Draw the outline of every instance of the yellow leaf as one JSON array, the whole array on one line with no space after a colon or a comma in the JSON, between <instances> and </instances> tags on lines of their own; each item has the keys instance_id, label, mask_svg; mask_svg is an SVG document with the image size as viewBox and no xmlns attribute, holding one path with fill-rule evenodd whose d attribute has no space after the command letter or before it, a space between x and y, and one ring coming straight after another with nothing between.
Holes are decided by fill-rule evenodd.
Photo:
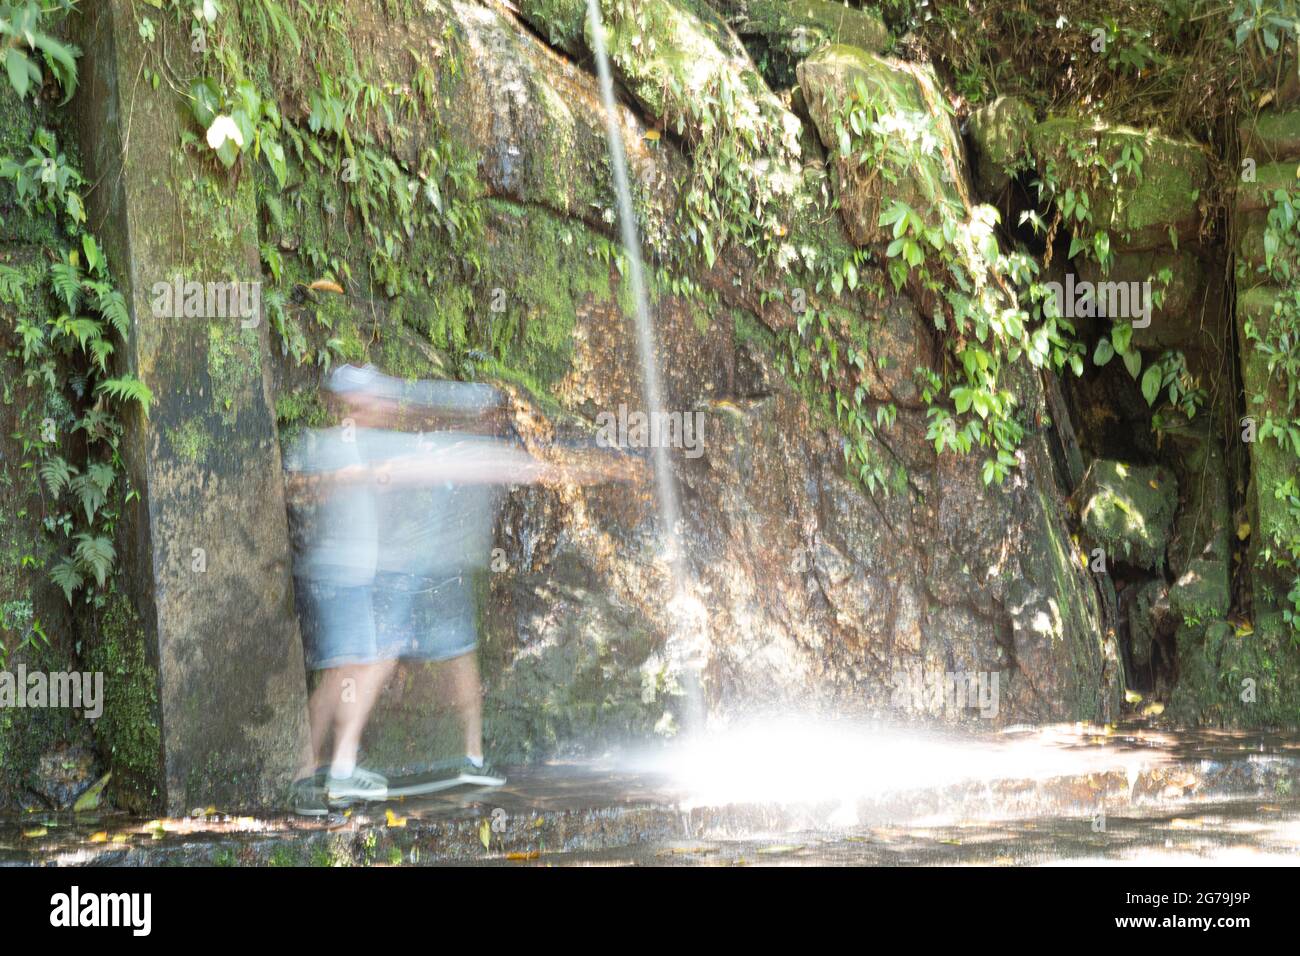
<instances>
[{"instance_id":1,"label":"yellow leaf","mask_svg":"<svg viewBox=\"0 0 1300 956\"><path fill-rule=\"evenodd\" d=\"M538 850L526 851L528 852L518 851L514 851L506 854L506 860L528 860L537 859L540 854Z\"/></svg>"},{"instance_id":2,"label":"yellow leaf","mask_svg":"<svg viewBox=\"0 0 1300 956\"><path fill-rule=\"evenodd\" d=\"M1157 716L1163 713L1164 709L1165 709L1163 704L1158 702L1153 702L1142 709L1142 716Z\"/></svg>"},{"instance_id":3,"label":"yellow leaf","mask_svg":"<svg viewBox=\"0 0 1300 956\"><path fill-rule=\"evenodd\" d=\"M387 826L392 827L405 827L407 823L407 817L398 817L390 808L385 810Z\"/></svg>"},{"instance_id":4,"label":"yellow leaf","mask_svg":"<svg viewBox=\"0 0 1300 956\"><path fill-rule=\"evenodd\" d=\"M337 281L326 279L319 279L314 281L310 284L309 288L313 290L324 291L328 291L340 294L345 293L343 288Z\"/></svg>"},{"instance_id":5,"label":"yellow leaf","mask_svg":"<svg viewBox=\"0 0 1300 956\"><path fill-rule=\"evenodd\" d=\"M1153 479L1148 482L1150 488L1155 489L1153 490L1158 490L1159 488L1158 482Z\"/></svg>"},{"instance_id":6,"label":"yellow leaf","mask_svg":"<svg viewBox=\"0 0 1300 956\"><path fill-rule=\"evenodd\" d=\"M94 843L106 843L108 840L108 835L106 831L100 831L92 834L89 838L89 842Z\"/></svg>"},{"instance_id":7,"label":"yellow leaf","mask_svg":"<svg viewBox=\"0 0 1300 956\"><path fill-rule=\"evenodd\" d=\"M120 833L113 836L111 842L115 844L123 844L127 842L128 836L125 834Z\"/></svg>"},{"instance_id":8,"label":"yellow leaf","mask_svg":"<svg viewBox=\"0 0 1300 956\"><path fill-rule=\"evenodd\" d=\"M490 849L491 831L490 822L484 818L479 829L479 837L482 844L486 850Z\"/></svg>"},{"instance_id":9,"label":"yellow leaf","mask_svg":"<svg viewBox=\"0 0 1300 956\"><path fill-rule=\"evenodd\" d=\"M1138 703L1143 700L1143 696L1141 693L1131 690L1125 690L1125 699L1127 703Z\"/></svg>"},{"instance_id":10,"label":"yellow leaf","mask_svg":"<svg viewBox=\"0 0 1300 956\"><path fill-rule=\"evenodd\" d=\"M1244 637L1252 635L1254 633L1252 624L1248 621L1243 621L1235 625L1235 636L1240 637Z\"/></svg>"},{"instance_id":11,"label":"yellow leaf","mask_svg":"<svg viewBox=\"0 0 1300 956\"><path fill-rule=\"evenodd\" d=\"M23 838L38 838L47 835L48 829L44 827L39 827L24 831L23 832Z\"/></svg>"},{"instance_id":12,"label":"yellow leaf","mask_svg":"<svg viewBox=\"0 0 1300 956\"><path fill-rule=\"evenodd\" d=\"M644 135L644 139L651 142L659 141L661 135L658 130L651 129L646 131Z\"/></svg>"},{"instance_id":13,"label":"yellow leaf","mask_svg":"<svg viewBox=\"0 0 1300 956\"><path fill-rule=\"evenodd\" d=\"M1240 540L1245 540L1250 536L1251 530L1251 524L1244 522L1237 527L1237 535Z\"/></svg>"}]
</instances>

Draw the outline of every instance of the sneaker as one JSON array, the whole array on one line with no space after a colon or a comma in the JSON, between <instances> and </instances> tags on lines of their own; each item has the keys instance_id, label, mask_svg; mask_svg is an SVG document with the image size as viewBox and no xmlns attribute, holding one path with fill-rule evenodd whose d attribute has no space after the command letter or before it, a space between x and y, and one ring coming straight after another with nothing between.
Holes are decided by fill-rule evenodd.
<instances>
[{"instance_id":1,"label":"sneaker","mask_svg":"<svg viewBox=\"0 0 1300 956\"><path fill-rule=\"evenodd\" d=\"M290 785L290 806L294 813L303 816L324 816L329 814L328 795L326 784L326 774L324 770L318 770L314 775L297 779Z\"/></svg>"},{"instance_id":2,"label":"sneaker","mask_svg":"<svg viewBox=\"0 0 1300 956\"><path fill-rule=\"evenodd\" d=\"M481 764L476 765L467 756L460 765L456 779L458 783L486 787L498 787L504 785L506 781L506 777L495 770L485 758Z\"/></svg>"},{"instance_id":3,"label":"sneaker","mask_svg":"<svg viewBox=\"0 0 1300 956\"><path fill-rule=\"evenodd\" d=\"M434 765L420 771L393 778L389 781L388 792L390 798L421 796L460 786L462 782L459 776L460 762L450 764Z\"/></svg>"},{"instance_id":4,"label":"sneaker","mask_svg":"<svg viewBox=\"0 0 1300 956\"><path fill-rule=\"evenodd\" d=\"M327 775L328 800L331 805L347 805L356 801L382 801L388 798L387 782L384 776L357 766L349 778L340 779Z\"/></svg>"}]
</instances>

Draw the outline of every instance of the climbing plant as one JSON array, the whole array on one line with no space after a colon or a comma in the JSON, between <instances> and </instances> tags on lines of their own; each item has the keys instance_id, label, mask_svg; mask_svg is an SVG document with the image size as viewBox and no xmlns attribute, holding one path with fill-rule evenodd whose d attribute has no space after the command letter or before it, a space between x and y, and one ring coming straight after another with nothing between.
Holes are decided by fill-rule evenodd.
<instances>
[{"instance_id":1,"label":"climbing plant","mask_svg":"<svg viewBox=\"0 0 1300 956\"><path fill-rule=\"evenodd\" d=\"M12 185L19 206L27 216L47 218L56 224L59 240L44 268L44 288L33 288L18 268L0 265L0 301L15 308L17 345L10 354L21 363L25 385L41 390L49 407L63 409L59 418L27 423L27 430L19 435L27 468L33 468L46 495L44 527L59 545L61 556L48 571L70 602L82 590L89 601L100 601L115 564L114 534L120 506L134 495L126 480L118 447L127 406L136 404L146 415L152 398L149 388L132 374L113 375L112 355L129 333L129 312L124 298L115 286L103 251L86 225L82 175L60 146L54 131L38 127L24 155L0 155L0 177ZM5 63L9 85L22 100L50 82L62 90L65 103L76 90L78 49L54 39L51 32L75 6L73 2L0 4L0 35L7 36ZM30 297L48 294L56 305L53 310L24 309Z\"/></svg>"},{"instance_id":2,"label":"climbing plant","mask_svg":"<svg viewBox=\"0 0 1300 956\"><path fill-rule=\"evenodd\" d=\"M1256 437L1276 443L1284 453L1290 453L1296 472L1300 472L1300 275L1296 274L1295 263L1300 260L1300 190L1279 188L1272 193L1263 240L1264 260L1256 269L1276 287L1271 314L1262 323L1248 318L1243 325L1244 337L1263 358L1269 379L1280 401L1272 401L1268 394L1248 394L1247 403L1264 411ZM1282 574L1289 583L1283 610L1283 618L1300 634L1300 491L1295 473L1277 478L1272 487L1259 489L1260 495L1270 495L1283 505L1280 511L1283 517L1262 530L1266 537L1258 558Z\"/></svg>"}]
</instances>

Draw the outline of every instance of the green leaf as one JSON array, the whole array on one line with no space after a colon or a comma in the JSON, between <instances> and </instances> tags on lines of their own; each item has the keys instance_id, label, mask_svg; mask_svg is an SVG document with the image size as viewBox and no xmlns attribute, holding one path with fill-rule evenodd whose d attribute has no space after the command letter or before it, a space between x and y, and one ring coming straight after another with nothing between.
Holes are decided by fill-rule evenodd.
<instances>
[{"instance_id":1,"label":"green leaf","mask_svg":"<svg viewBox=\"0 0 1300 956\"><path fill-rule=\"evenodd\" d=\"M1153 405L1160 392L1162 380L1162 374L1159 365L1151 365L1143 374L1141 380L1141 391L1149 406Z\"/></svg>"},{"instance_id":2,"label":"green leaf","mask_svg":"<svg viewBox=\"0 0 1300 956\"><path fill-rule=\"evenodd\" d=\"M192 114L200 126L205 130L210 126L213 120L220 111L222 97L220 89L213 79L201 76L193 81L190 88L191 101L190 105Z\"/></svg>"},{"instance_id":3,"label":"green leaf","mask_svg":"<svg viewBox=\"0 0 1300 956\"><path fill-rule=\"evenodd\" d=\"M1141 370L1142 362L1140 353L1136 350L1131 350L1124 353L1122 357L1126 368L1132 378L1136 379Z\"/></svg>"},{"instance_id":4,"label":"green leaf","mask_svg":"<svg viewBox=\"0 0 1300 956\"><path fill-rule=\"evenodd\" d=\"M10 47L5 56L5 64L10 83L20 99L25 98L31 84L31 64L26 54L14 47Z\"/></svg>"},{"instance_id":5,"label":"green leaf","mask_svg":"<svg viewBox=\"0 0 1300 956\"><path fill-rule=\"evenodd\" d=\"M1114 350L1109 339L1103 336L1098 342L1093 357L1093 363L1099 367L1106 365L1115 354Z\"/></svg>"}]
</instances>

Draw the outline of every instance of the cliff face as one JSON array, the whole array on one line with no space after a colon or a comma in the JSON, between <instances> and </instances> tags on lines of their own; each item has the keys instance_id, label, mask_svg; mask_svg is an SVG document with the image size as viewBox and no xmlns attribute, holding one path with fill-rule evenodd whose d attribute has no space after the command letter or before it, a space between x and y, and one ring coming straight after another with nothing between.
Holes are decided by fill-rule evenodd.
<instances>
[{"instance_id":1,"label":"cliff face","mask_svg":"<svg viewBox=\"0 0 1300 956\"><path fill-rule=\"evenodd\" d=\"M1062 510L1069 483L1054 474L1054 433L1036 371L1016 372L1013 387L1031 428L1016 469L1003 485L984 484L982 455L936 455L914 369L940 365L943 347L908 289L896 291L880 267L865 258L851 288L802 280L799 263L810 245L828 257L852 257L856 231L831 205L853 209L854 190L825 164L821 129L771 92L728 25L708 8L658 2L611 29L613 68L633 103L620 111L648 251L656 260L653 308L669 410L703 415L701 446L672 455L683 498L688 559L706 615L705 696L719 714L781 705L954 721L978 715L920 690L950 674L1000 674L999 720L1102 718L1119 684L1103 677L1105 629L1092 577L1081 568ZM631 316L617 260L610 173L581 5L549 11L525 4L522 20L492 6L438 4L397 27L374 6L354 4L351 46L374 58L376 81L411 82L410 48L440 51L441 94L420 121L377 125L375 139L412 161L429 142L455 151L468 171L466 193L482 223L478 236L439 238L441 263L407 259L409 271L442 270L433 283L378 299L385 315L367 328L369 355L414 352L403 343L414 334L468 352L464 367L506 386L516 398L520 430L538 455L558 457L577 440L592 441L598 415L643 405ZM650 487L608 486L514 493L503 512L498 538L503 558L483 586L488 730L502 753L525 754L583 738L665 729L679 716L680 666L666 645L674 624ZM743 212L761 223L746 234L727 221L726 182L702 190L699 177L714 174L712 115L699 104L722 94L745 135L733 161L757 190ZM799 295L823 308L862 362L839 379L799 373L799 350L817 336L797 327ZM885 423L867 443L890 487L863 488L835 425L836 389L862 391L860 414ZM878 59L883 112L930 111L911 65ZM918 168L954 194L967 174L951 123L936 116L947 130L946 161ZM322 214L303 202L302 220L281 232L264 222L263 242L304 248L294 233ZM682 252L678 211L703 209L695 249ZM360 281L344 321L369 322L374 288ZM311 378L288 362L278 378L281 396ZM477 272L449 277L446 258L473 256ZM556 35L584 69L538 41ZM711 227L717 256L700 252Z\"/></svg>"},{"instance_id":2,"label":"cliff face","mask_svg":"<svg viewBox=\"0 0 1300 956\"><path fill-rule=\"evenodd\" d=\"M512 489L501 511L490 568L478 583L487 740L502 761L676 730L695 668L711 715L789 708L914 722L1115 720L1128 700L1170 702L1181 719L1272 724L1295 718L1285 558L1296 513L1284 488L1296 462L1280 441L1236 442L1242 397L1279 422L1296 418L1272 355L1294 313L1260 297L1291 294L1281 201L1295 157L1294 114L1275 108L1236 136L1259 157L1259 182L1221 212L1217 146L1092 116L1055 116L1031 97L972 98L870 10L815 0L601 0L669 413L702 423L698 440L672 449L696 637L683 642L650 481ZM108 529L121 567L74 605L55 653L119 670L118 708L93 736L122 803L208 804L209 777L265 800L286 772L301 731L302 681L279 472L281 446L327 417L317 389L323 371L340 362L373 362L396 376L487 380L508 394L514 428L534 456L565 465L593 461L600 420L643 410L642 381L586 4L580 0L493 2L358 0L302 8L260 0L216 16L107 0L68 27L85 51L83 84L70 105L88 182L90 222L133 320L105 368L135 376L153 393L148 415L126 407L111 455L123 476ZM389 689L366 745L377 762L400 766L444 745L432 673L407 667ZM257 284L259 322L228 315L158 316L153 284L176 279ZM1050 285L1135 290L1129 315L1052 300ZM44 244L65 260L67 238L9 231L4 260L24 269ZM0 576L5 596L26 591L62 615L52 584ZM1237 285L1235 334L1230 256L1268 273ZM1240 680L1267 689L1268 708L1241 707ZM942 689L988 686L996 674L994 705ZM37 115L18 103L17 152ZM6 362L26 369L15 335Z\"/></svg>"}]
</instances>

